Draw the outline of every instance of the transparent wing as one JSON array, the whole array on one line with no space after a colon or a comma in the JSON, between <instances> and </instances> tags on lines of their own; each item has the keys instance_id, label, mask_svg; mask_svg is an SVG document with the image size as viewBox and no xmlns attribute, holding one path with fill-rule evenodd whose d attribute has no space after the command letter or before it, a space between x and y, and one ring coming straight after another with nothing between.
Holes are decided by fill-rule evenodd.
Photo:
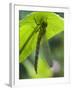
<instances>
[{"instance_id":1,"label":"transparent wing","mask_svg":"<svg viewBox=\"0 0 72 90\"><path fill-rule=\"evenodd\" d=\"M48 41L49 40L46 40L45 34L44 36L41 43L41 45L40 49L41 47L40 52L42 57L45 58L45 61L46 59L48 64L51 68L52 64L52 56L50 48Z\"/></svg>"}]
</instances>

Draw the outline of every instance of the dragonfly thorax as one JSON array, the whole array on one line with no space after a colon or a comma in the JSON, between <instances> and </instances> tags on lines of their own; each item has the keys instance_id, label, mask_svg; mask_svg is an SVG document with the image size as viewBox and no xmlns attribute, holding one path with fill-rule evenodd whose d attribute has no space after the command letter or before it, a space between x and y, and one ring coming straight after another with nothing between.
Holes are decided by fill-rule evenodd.
<instances>
[{"instance_id":1,"label":"dragonfly thorax","mask_svg":"<svg viewBox=\"0 0 72 90\"><path fill-rule=\"evenodd\" d=\"M41 25L43 29L46 29L47 25L47 22L45 22L43 21Z\"/></svg>"}]
</instances>

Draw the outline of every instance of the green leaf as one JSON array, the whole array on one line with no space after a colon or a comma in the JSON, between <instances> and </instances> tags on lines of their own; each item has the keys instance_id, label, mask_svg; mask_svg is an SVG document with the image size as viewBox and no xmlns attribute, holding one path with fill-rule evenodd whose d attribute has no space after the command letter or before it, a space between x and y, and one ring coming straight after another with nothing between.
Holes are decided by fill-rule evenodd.
<instances>
[{"instance_id":1,"label":"green leaf","mask_svg":"<svg viewBox=\"0 0 72 90\"><path fill-rule=\"evenodd\" d=\"M63 18L62 18L56 14L51 12L32 12L31 14L27 15L24 19L20 20L19 25L19 33L20 37L19 44L19 50L21 50L24 45L26 46L24 47L26 48L23 48L23 49L19 56L19 61L22 62L25 60L26 60L27 57L35 50L36 46L37 39L38 35L38 32L32 35L31 39L28 41L28 43L25 42L27 41L27 40L31 34L35 29L37 26L34 19L35 17L38 24L39 22L42 17L47 18L47 23L46 34L46 38L47 40L53 37L58 34L64 30L64 23ZM27 44L26 45L25 44L25 43Z\"/></svg>"}]
</instances>

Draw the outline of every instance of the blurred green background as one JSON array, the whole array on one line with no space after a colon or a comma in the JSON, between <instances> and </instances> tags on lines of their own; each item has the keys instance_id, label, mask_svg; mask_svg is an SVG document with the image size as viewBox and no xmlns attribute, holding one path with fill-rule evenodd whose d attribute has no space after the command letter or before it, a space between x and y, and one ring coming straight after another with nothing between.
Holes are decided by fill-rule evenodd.
<instances>
[{"instance_id":1,"label":"blurred green background","mask_svg":"<svg viewBox=\"0 0 72 90\"><path fill-rule=\"evenodd\" d=\"M41 55L42 53L41 57L42 55L43 61L40 60L40 63L42 63L42 65L39 71L41 72L41 70L44 70L44 74L45 72L47 75L43 76L43 73L41 73L37 75L34 70L34 56L35 52L34 52L29 56L28 57L24 62L20 63L19 64L19 78L22 79L38 78L45 78L49 77L47 78L52 77L63 77L64 75L64 32L61 32L61 33L50 39L49 40L49 41L45 44L45 45L41 46L40 52L42 52ZM51 69L52 68L48 65L48 67L46 66L47 62L45 61L43 57L45 57L43 55L45 55L46 58L50 59L48 62L48 64L53 64L52 63L53 58L54 60L58 61L59 65L60 63L61 69L58 73L54 73ZM19 13L19 20L20 20L24 19L27 15L31 13L33 11L26 11L20 10ZM62 13L54 12L59 15L63 18L64 18L64 13L60 12ZM47 50L47 46L46 46L47 43L48 47L48 50L50 51L48 51L49 55L46 54L46 51L45 52L44 54L44 49L45 50ZM48 68L48 72L46 73L45 70L47 68L44 69L43 67L47 67ZM45 62L45 66L44 64Z\"/></svg>"}]
</instances>

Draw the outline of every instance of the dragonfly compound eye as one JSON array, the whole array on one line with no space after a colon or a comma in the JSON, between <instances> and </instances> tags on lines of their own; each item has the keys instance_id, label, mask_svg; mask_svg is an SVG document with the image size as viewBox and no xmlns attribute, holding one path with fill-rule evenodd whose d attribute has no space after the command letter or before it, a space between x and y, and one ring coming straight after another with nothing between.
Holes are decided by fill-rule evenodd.
<instances>
[{"instance_id":1,"label":"dragonfly compound eye","mask_svg":"<svg viewBox=\"0 0 72 90\"><path fill-rule=\"evenodd\" d=\"M47 22L42 22L42 28L46 28L47 26Z\"/></svg>"}]
</instances>

